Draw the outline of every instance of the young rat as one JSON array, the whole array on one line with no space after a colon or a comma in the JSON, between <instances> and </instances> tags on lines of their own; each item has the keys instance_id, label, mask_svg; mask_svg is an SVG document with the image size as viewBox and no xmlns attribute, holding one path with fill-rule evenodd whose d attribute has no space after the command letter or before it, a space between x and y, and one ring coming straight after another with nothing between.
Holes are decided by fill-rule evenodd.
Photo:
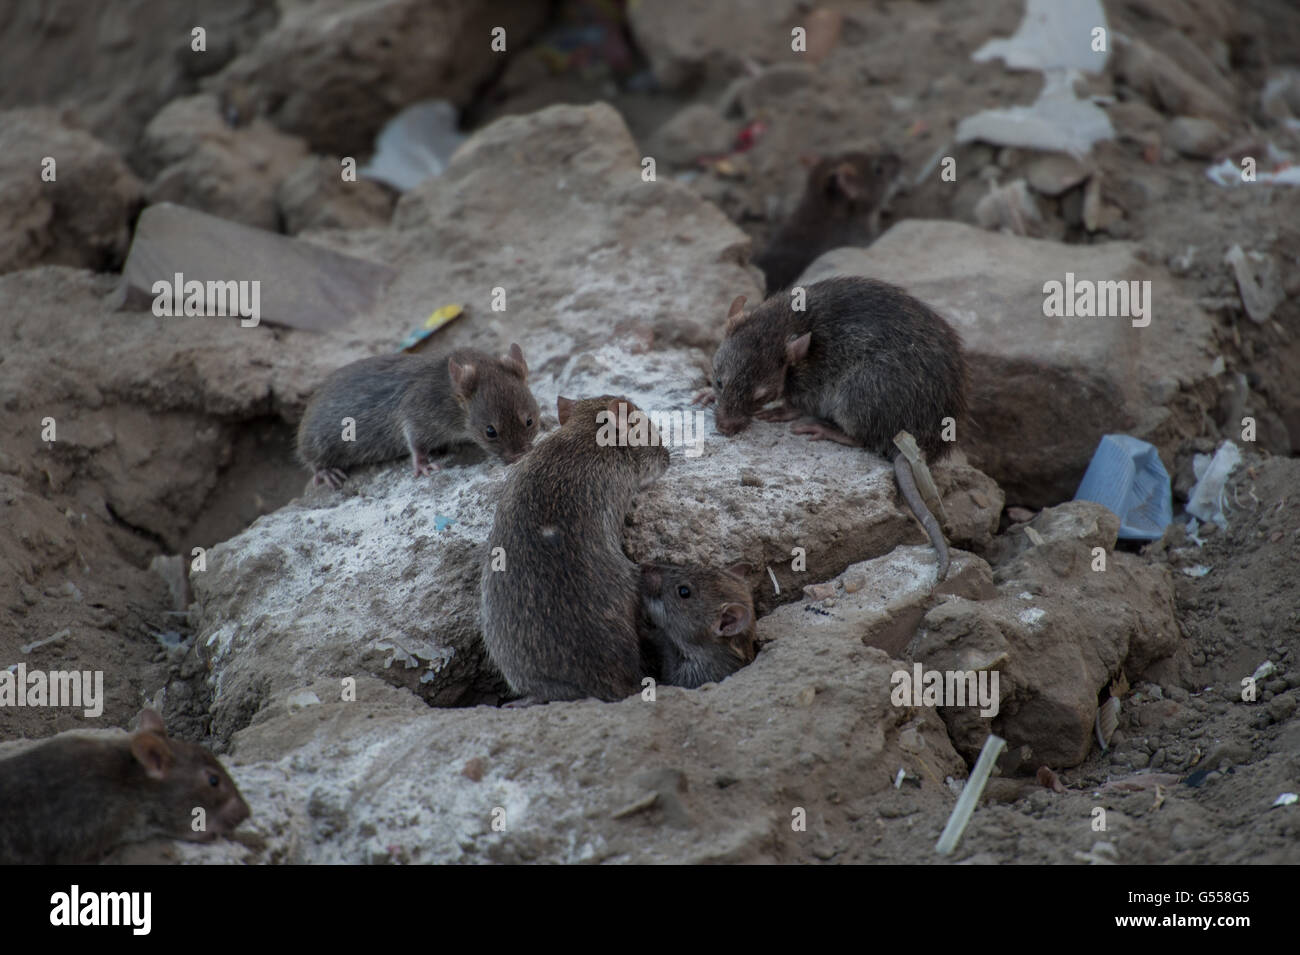
<instances>
[{"instance_id":1,"label":"young rat","mask_svg":"<svg viewBox=\"0 0 1300 955\"><path fill-rule=\"evenodd\" d=\"M509 465L529 451L537 432L541 413L527 385L527 368L520 346L512 344L507 358L499 359L478 350L460 349L445 355L386 355L360 360L336 370L324 381L308 405L298 431L298 456L315 474L315 482L340 487L352 467L399 458L409 453L417 475L427 475L440 468L427 455L460 443L475 443ZM355 440L344 440L344 417L355 420Z\"/></svg>"},{"instance_id":2,"label":"young rat","mask_svg":"<svg viewBox=\"0 0 1300 955\"><path fill-rule=\"evenodd\" d=\"M733 302L722 343L713 358L713 392L697 396L701 401L717 401L716 421L720 432L729 436L745 429L752 417L775 422L805 417L792 426L793 432L862 447L893 461L900 491L938 552L938 580L945 579L949 565L948 548L938 524L919 495L910 466L892 442L899 430L911 432L928 461L940 459L952 449L942 438L944 417L963 422L966 411L966 372L961 342L955 331L931 308L893 285L861 277L837 277L807 286L804 311L794 311L789 293L771 296L746 317L743 296ZM760 411L766 403L784 398L784 406Z\"/></svg>"},{"instance_id":3,"label":"young rat","mask_svg":"<svg viewBox=\"0 0 1300 955\"><path fill-rule=\"evenodd\" d=\"M496 511L481 579L481 620L487 652L523 703L596 697L610 702L639 691L642 674L637 626L640 613L640 573L622 551L622 526L639 490L661 476L670 459L649 419L625 398L606 396L586 400L557 399L560 430L541 443L511 472Z\"/></svg>"},{"instance_id":4,"label":"young rat","mask_svg":"<svg viewBox=\"0 0 1300 955\"><path fill-rule=\"evenodd\" d=\"M690 688L721 680L752 661L756 653L755 617L751 590L742 576L749 568L742 564L723 570L681 566L642 564L642 612L640 628L643 658L662 683Z\"/></svg>"},{"instance_id":5,"label":"young rat","mask_svg":"<svg viewBox=\"0 0 1300 955\"><path fill-rule=\"evenodd\" d=\"M167 738L162 719L152 710L141 711L138 730L128 736L88 736L77 732L63 733L0 761L0 864L62 864L95 862L116 846L160 836L206 843L235 830L251 811L217 758L199 745ZM193 831L196 807L206 812L205 831Z\"/></svg>"},{"instance_id":6,"label":"young rat","mask_svg":"<svg viewBox=\"0 0 1300 955\"><path fill-rule=\"evenodd\" d=\"M823 159L811 168L800 203L790 217L776 232L765 249L754 261L765 273L767 294L789 286L817 256L833 248L868 244L879 231L879 213L894 191L901 166L899 157L891 152L875 153L852 152Z\"/></svg>"}]
</instances>

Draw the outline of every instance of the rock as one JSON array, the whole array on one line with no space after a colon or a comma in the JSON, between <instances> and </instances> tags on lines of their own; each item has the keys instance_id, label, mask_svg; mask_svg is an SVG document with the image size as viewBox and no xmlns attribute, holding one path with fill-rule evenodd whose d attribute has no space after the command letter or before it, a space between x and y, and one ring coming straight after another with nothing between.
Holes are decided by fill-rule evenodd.
<instances>
[{"instance_id":1,"label":"rock","mask_svg":"<svg viewBox=\"0 0 1300 955\"><path fill-rule=\"evenodd\" d=\"M1051 154L1034 160L1025 171L1028 184L1034 191L1049 197L1056 197L1083 182L1090 174L1088 167L1075 158L1062 154Z\"/></svg>"},{"instance_id":2,"label":"rock","mask_svg":"<svg viewBox=\"0 0 1300 955\"><path fill-rule=\"evenodd\" d=\"M1014 528L994 540L987 555L996 566L1008 561L1038 547L1040 554L1050 561L1059 553L1072 555L1078 552L1075 543L1082 544L1090 555L1093 548L1100 547L1108 552L1114 549L1119 529L1119 518L1105 506L1089 501L1069 501L1058 506L1044 509L1019 528ZM1025 528L1033 530L1032 536Z\"/></svg>"},{"instance_id":3,"label":"rock","mask_svg":"<svg viewBox=\"0 0 1300 955\"><path fill-rule=\"evenodd\" d=\"M1058 508L1044 513L1054 541L1022 552L996 567L997 597L983 600L951 600L930 609L909 651L910 659L928 670L996 670L999 675L999 713L991 718L981 717L977 707L941 709L955 748L973 763L990 731L1006 739L1009 748L1029 746L1034 762L1065 769L1082 763L1092 747L1098 694L1121 670L1132 680L1157 664L1176 668L1183 659L1171 574L1166 568L1150 566L1132 555L1111 552L1104 572L1091 570L1091 544L1114 533L1083 530L1078 510Z\"/></svg>"},{"instance_id":4,"label":"rock","mask_svg":"<svg viewBox=\"0 0 1300 955\"><path fill-rule=\"evenodd\" d=\"M1286 721L1297 711L1297 694L1288 692L1276 696L1266 704L1266 708L1270 720L1275 723L1280 723Z\"/></svg>"},{"instance_id":5,"label":"rock","mask_svg":"<svg viewBox=\"0 0 1300 955\"><path fill-rule=\"evenodd\" d=\"M45 263L105 270L119 268L130 239L130 222L142 202L142 185L114 150L88 133L71 125L71 116L48 109L24 109L0 113L0 274ZM54 182L42 179L49 158L53 160Z\"/></svg>"},{"instance_id":6,"label":"rock","mask_svg":"<svg viewBox=\"0 0 1300 955\"><path fill-rule=\"evenodd\" d=\"M1116 77L1146 99L1153 106L1170 115L1205 118L1231 125L1237 116L1230 103L1167 55L1139 40L1131 39L1117 46L1114 69Z\"/></svg>"},{"instance_id":7,"label":"rock","mask_svg":"<svg viewBox=\"0 0 1300 955\"><path fill-rule=\"evenodd\" d=\"M975 204L975 219L981 227L993 231L1006 231L1016 235L1041 234L1042 216L1023 179L1017 179L1002 186L993 188Z\"/></svg>"},{"instance_id":8,"label":"rock","mask_svg":"<svg viewBox=\"0 0 1300 955\"><path fill-rule=\"evenodd\" d=\"M819 641L857 640L897 658L913 638L931 600L934 581L932 553L925 546L903 546L883 556L852 565L834 580L804 587L808 602L784 605L762 619L762 636L799 630L809 633ZM988 567L979 557L955 551L949 582L968 571L992 584L992 576ZM865 578L866 584L851 592L846 583L857 578ZM835 598L831 607L817 605L831 596ZM844 583L843 593L837 594L836 582Z\"/></svg>"},{"instance_id":9,"label":"rock","mask_svg":"<svg viewBox=\"0 0 1300 955\"><path fill-rule=\"evenodd\" d=\"M1170 459L1179 439L1199 432L1201 415L1217 394L1208 356L1214 351L1209 318L1182 295L1167 273L1138 259L1136 246L1121 241L1084 246L994 234L959 223L913 220L897 223L868 249L837 249L823 255L799 279L804 284L837 274L866 275L899 284L946 316L962 336L969 359L972 427L957 441L976 467L992 476L1018 505L1038 507L1071 498L1102 434L1124 432L1154 443ZM1151 281L1153 300L1149 327L1137 328L1128 317L1045 317L1045 282L1067 283L1067 274L1098 281ZM1059 422L1072 422L1064 433Z\"/></svg>"},{"instance_id":10,"label":"rock","mask_svg":"<svg viewBox=\"0 0 1300 955\"><path fill-rule=\"evenodd\" d=\"M1282 286L1279 268L1275 259L1267 253L1255 252L1244 252L1240 246L1234 244L1225 257L1225 262L1232 267L1244 309L1251 320L1261 324L1268 321L1276 308L1286 300L1286 293Z\"/></svg>"},{"instance_id":11,"label":"rock","mask_svg":"<svg viewBox=\"0 0 1300 955\"><path fill-rule=\"evenodd\" d=\"M645 54L661 87L670 92L683 92L692 87L717 85L743 73L746 57L761 63L788 62L803 63L802 55L791 51L791 25L798 22L799 4L792 0L774 0L757 5L740 0L724 0L708 4L693 3L688 0L663 0L655 4L629 4L628 26L639 49Z\"/></svg>"},{"instance_id":12,"label":"rock","mask_svg":"<svg viewBox=\"0 0 1300 955\"><path fill-rule=\"evenodd\" d=\"M124 0L90 11L73 4L8 4L0 25L0 48L6 51L0 66L0 108L19 105L44 105L75 108L86 130L126 155L132 150L149 119L166 103L193 90L195 79L220 69L275 22L276 6L255 0L239 0L213 5L163 0ZM206 51L191 49L191 30L200 23L206 30Z\"/></svg>"},{"instance_id":13,"label":"rock","mask_svg":"<svg viewBox=\"0 0 1300 955\"><path fill-rule=\"evenodd\" d=\"M964 771L933 710L893 707L890 676L901 664L848 633L809 632L793 605L789 615L759 626L762 637L774 637L750 667L706 690L659 687L655 701L554 703L511 711L485 707L429 711L404 692L359 682L357 703L328 701L300 713L276 715L239 733L226 760L243 794L253 806L251 849L236 843L177 847L184 858L206 861L359 862L378 856L379 845L413 862L754 862L768 859L807 860L843 852L852 834L831 829L816 846L791 828L791 811L801 806L812 820L837 809L841 793L872 800L885 797L899 768L920 780L921 795ZM478 759L477 780L461 770Z\"/></svg>"},{"instance_id":14,"label":"rock","mask_svg":"<svg viewBox=\"0 0 1300 955\"><path fill-rule=\"evenodd\" d=\"M386 226L391 216L396 199L381 185L365 179L346 181L342 178L340 161L331 157L312 156L303 159L295 169L282 180L276 192L276 202L287 233L295 234L308 229L355 229Z\"/></svg>"},{"instance_id":15,"label":"rock","mask_svg":"<svg viewBox=\"0 0 1300 955\"><path fill-rule=\"evenodd\" d=\"M1294 118L1300 119L1300 70L1292 69L1282 69L1271 74L1260 94L1260 107L1263 113L1275 120Z\"/></svg>"},{"instance_id":16,"label":"rock","mask_svg":"<svg viewBox=\"0 0 1300 955\"><path fill-rule=\"evenodd\" d=\"M277 325L320 330L343 324L370 310L393 273L384 265L347 256L312 244L239 225L181 206L165 204L149 207L141 215L123 273L123 292L126 303L144 306L155 301L154 284L162 279L172 284L178 272L188 282L260 281L260 319Z\"/></svg>"},{"instance_id":17,"label":"rock","mask_svg":"<svg viewBox=\"0 0 1300 955\"><path fill-rule=\"evenodd\" d=\"M279 231L279 214L276 203L276 188L302 162L308 151L302 139L283 134L261 117L234 129L221 117L216 96L202 95L173 100L151 121L145 131L139 153L141 166L154 176L147 193L150 203L170 202L185 205L219 217L269 231Z\"/></svg>"},{"instance_id":18,"label":"rock","mask_svg":"<svg viewBox=\"0 0 1300 955\"><path fill-rule=\"evenodd\" d=\"M1229 136L1212 120L1184 116L1173 119L1168 127L1168 141L1170 146L1183 156L1196 159L1211 159L1229 143Z\"/></svg>"},{"instance_id":19,"label":"rock","mask_svg":"<svg viewBox=\"0 0 1300 955\"><path fill-rule=\"evenodd\" d=\"M728 123L715 108L707 104L697 102L686 106L672 117L651 136L646 145L646 152L664 164L691 165L700 157L730 153L732 142L732 132Z\"/></svg>"},{"instance_id":20,"label":"rock","mask_svg":"<svg viewBox=\"0 0 1300 955\"><path fill-rule=\"evenodd\" d=\"M767 110L776 102L788 96L809 89L816 82L817 72L813 67L800 63L781 63L764 69L756 75L740 77L731 83L721 98L723 115L730 115L733 110L739 110L742 115L748 117L756 116Z\"/></svg>"},{"instance_id":21,"label":"rock","mask_svg":"<svg viewBox=\"0 0 1300 955\"><path fill-rule=\"evenodd\" d=\"M750 240L717 209L663 174L654 182L642 181L641 155L617 111L605 104L586 107L556 106L528 115L506 117L481 130L458 150L446 172L400 197L393 219L395 234L376 254L404 271L394 288L393 308L408 315L426 316L434 304L466 300L490 311L492 287L508 289L509 326L521 333L534 326L579 348L609 342L612 330L658 347L674 344L710 347L720 339L726 310L737 293L762 297L754 275L744 267ZM628 305L617 320L610 308L615 299ZM566 223L565 242L556 242L556 223ZM450 328L455 345L468 328Z\"/></svg>"},{"instance_id":22,"label":"rock","mask_svg":"<svg viewBox=\"0 0 1300 955\"><path fill-rule=\"evenodd\" d=\"M307 140L315 152L359 158L371 151L375 135L387 120L405 106L425 99L446 99L462 107L504 61L505 53L491 55L492 29L504 28L508 52L521 49L546 18L546 7L526 0L396 0L358 5L346 0L282 4L279 23L207 85L224 95L254 102L279 129Z\"/></svg>"}]
</instances>

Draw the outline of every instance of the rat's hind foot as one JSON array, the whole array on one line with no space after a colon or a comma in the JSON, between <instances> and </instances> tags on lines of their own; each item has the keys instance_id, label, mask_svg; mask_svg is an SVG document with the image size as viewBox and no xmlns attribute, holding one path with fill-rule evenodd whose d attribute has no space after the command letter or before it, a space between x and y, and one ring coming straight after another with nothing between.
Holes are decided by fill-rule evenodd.
<instances>
[{"instance_id":1,"label":"rat's hind foot","mask_svg":"<svg viewBox=\"0 0 1300 955\"><path fill-rule=\"evenodd\" d=\"M797 434L808 434L811 440L829 440L850 446L858 446L858 442L842 431L822 421L812 418L805 418L792 425L791 432Z\"/></svg>"},{"instance_id":2,"label":"rat's hind foot","mask_svg":"<svg viewBox=\"0 0 1300 955\"><path fill-rule=\"evenodd\" d=\"M544 704L546 701L537 697L531 696L525 696L503 704L501 708L518 709L530 706Z\"/></svg>"},{"instance_id":3,"label":"rat's hind foot","mask_svg":"<svg viewBox=\"0 0 1300 955\"><path fill-rule=\"evenodd\" d=\"M346 471L338 468L322 468L315 471L313 479L313 484L317 486L323 484L327 484L335 490L341 488L347 477Z\"/></svg>"},{"instance_id":4,"label":"rat's hind foot","mask_svg":"<svg viewBox=\"0 0 1300 955\"><path fill-rule=\"evenodd\" d=\"M783 404L772 408L762 409L754 413L754 417L760 420L772 422L781 422L794 420L803 413L787 405Z\"/></svg>"}]
</instances>

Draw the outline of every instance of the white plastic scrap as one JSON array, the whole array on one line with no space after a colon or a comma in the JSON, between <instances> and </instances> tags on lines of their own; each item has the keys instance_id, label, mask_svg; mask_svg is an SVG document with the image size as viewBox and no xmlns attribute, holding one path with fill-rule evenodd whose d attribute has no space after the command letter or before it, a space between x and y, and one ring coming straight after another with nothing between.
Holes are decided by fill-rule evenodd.
<instances>
[{"instance_id":1,"label":"white plastic scrap","mask_svg":"<svg viewBox=\"0 0 1300 955\"><path fill-rule=\"evenodd\" d=\"M1243 185L1250 185L1256 183L1272 185L1300 185L1300 166L1290 166L1275 172L1256 171L1254 183L1245 182L1242 178L1242 168L1230 159L1226 159L1208 167L1206 173L1211 182L1224 187Z\"/></svg>"},{"instance_id":2,"label":"white plastic scrap","mask_svg":"<svg viewBox=\"0 0 1300 955\"><path fill-rule=\"evenodd\" d=\"M1272 805L1274 807L1287 806L1296 804L1300 799L1295 793L1287 792L1280 794Z\"/></svg>"},{"instance_id":3,"label":"white plastic scrap","mask_svg":"<svg viewBox=\"0 0 1300 955\"><path fill-rule=\"evenodd\" d=\"M962 791L936 846L936 851L942 855L948 855L954 850L966 827L986 784L998 756L1006 745L1005 740L990 733Z\"/></svg>"},{"instance_id":4,"label":"white plastic scrap","mask_svg":"<svg viewBox=\"0 0 1300 955\"><path fill-rule=\"evenodd\" d=\"M359 170L361 176L383 182L401 191L410 190L428 178L441 175L455 150L466 138L457 131L457 111L453 105L443 100L416 103L404 109L386 123L376 138L375 153L370 162Z\"/></svg>"},{"instance_id":5,"label":"white plastic scrap","mask_svg":"<svg viewBox=\"0 0 1300 955\"><path fill-rule=\"evenodd\" d=\"M1108 60L1108 49L1094 52L1091 41L1094 29L1109 29L1100 0L1028 0L1025 15L1015 35L989 41L971 56L978 63L1001 57L1010 70L1041 70L1044 75L1044 86L1033 105L986 110L960 121L955 135L958 142L981 140L1002 145L1066 152L1079 156L1087 154L1095 142L1115 136L1108 115L1095 102L1075 96L1073 85L1080 72L1102 73Z\"/></svg>"},{"instance_id":6,"label":"white plastic scrap","mask_svg":"<svg viewBox=\"0 0 1300 955\"><path fill-rule=\"evenodd\" d=\"M1241 452L1233 442L1225 440L1216 451L1212 459L1208 455L1198 454L1194 457L1193 468L1197 481L1189 496L1187 512L1206 522L1212 522L1225 529L1229 526L1224 512L1225 502L1224 494L1227 480L1233 469L1241 462Z\"/></svg>"},{"instance_id":7,"label":"white plastic scrap","mask_svg":"<svg viewBox=\"0 0 1300 955\"><path fill-rule=\"evenodd\" d=\"M1252 675L1252 680L1257 683L1265 679L1275 673L1277 669L1275 664L1270 660L1266 660L1258 666Z\"/></svg>"}]
</instances>

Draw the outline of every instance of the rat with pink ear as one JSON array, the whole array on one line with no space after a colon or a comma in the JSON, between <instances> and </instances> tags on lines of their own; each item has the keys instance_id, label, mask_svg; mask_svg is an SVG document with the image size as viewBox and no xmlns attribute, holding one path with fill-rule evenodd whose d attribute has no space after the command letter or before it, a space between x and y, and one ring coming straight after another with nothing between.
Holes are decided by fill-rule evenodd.
<instances>
[{"instance_id":1,"label":"rat with pink ear","mask_svg":"<svg viewBox=\"0 0 1300 955\"><path fill-rule=\"evenodd\" d=\"M639 491L662 475L670 458L648 416L626 399L610 395L576 401L562 397L556 402L561 427L512 468L495 513L481 577L481 622L485 647L521 704L594 697L606 701L618 700L639 691L644 673L636 624L640 613L640 573L622 550L622 527Z\"/></svg>"},{"instance_id":2,"label":"rat with pink ear","mask_svg":"<svg viewBox=\"0 0 1300 955\"><path fill-rule=\"evenodd\" d=\"M756 653L755 616L751 591L744 578L749 566L740 563L724 570L666 565L641 564L642 617L639 630L643 645L643 657L662 683L690 688L721 680L753 660Z\"/></svg>"},{"instance_id":3,"label":"rat with pink ear","mask_svg":"<svg viewBox=\"0 0 1300 955\"><path fill-rule=\"evenodd\" d=\"M476 444L509 465L529 451L540 427L540 411L527 383L528 370L520 346L512 344L506 357L498 358L481 351L462 349L441 355L385 355L359 360L332 372L313 396L306 409L298 431L298 458L314 472L315 483L341 487L350 468L410 456L416 475L428 475L441 467L429 457L458 444Z\"/></svg>"},{"instance_id":4,"label":"rat with pink ear","mask_svg":"<svg viewBox=\"0 0 1300 955\"><path fill-rule=\"evenodd\" d=\"M722 342L714 356L712 389L697 396L697 401L716 404L716 425L723 435L737 435L756 417L766 421L795 421L792 432L864 449L892 461L901 495L924 528L938 555L937 581L946 578L950 559L943 533L918 491L910 465L892 441L901 430L912 434L928 463L947 455L957 429L966 419L966 366L960 337L932 308L893 285L862 277L834 277L806 286L797 309L794 291L772 295L746 316L743 295L732 303Z\"/></svg>"},{"instance_id":5,"label":"rat with pink ear","mask_svg":"<svg viewBox=\"0 0 1300 955\"><path fill-rule=\"evenodd\" d=\"M196 744L167 737L163 720L148 708L139 715L139 728L132 734L103 735L71 730L0 760L0 864L65 864L94 862L118 846L161 836L204 843L233 832L251 811L223 766L208 750ZM204 820L196 831L196 819Z\"/></svg>"}]
</instances>

